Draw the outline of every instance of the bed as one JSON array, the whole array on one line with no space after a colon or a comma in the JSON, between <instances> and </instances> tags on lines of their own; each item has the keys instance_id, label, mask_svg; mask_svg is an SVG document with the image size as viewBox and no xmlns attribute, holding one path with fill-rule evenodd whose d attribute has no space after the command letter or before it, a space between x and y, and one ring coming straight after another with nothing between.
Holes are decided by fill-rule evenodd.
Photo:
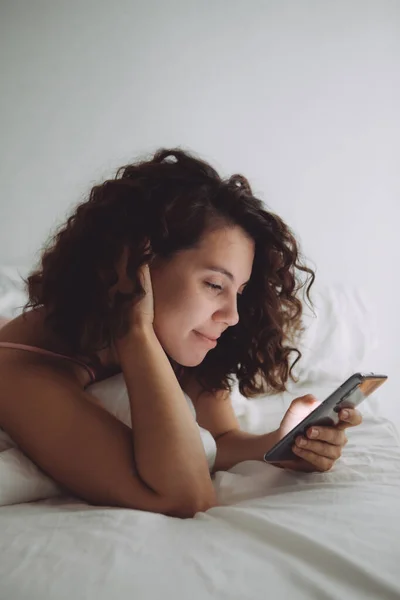
<instances>
[{"instance_id":1,"label":"bed","mask_svg":"<svg viewBox=\"0 0 400 600\"><path fill-rule=\"evenodd\" d=\"M212 599L389 599L400 598L400 437L394 424L384 416L384 405L391 400L383 386L361 406L363 425L347 431L349 441L341 458L331 472L305 474L280 469L259 461L242 462L227 472L217 472L213 479L220 506L185 520L133 510L91 506L60 489L7 439L0 440L0 600L156 599L167 598L199 600ZM234 389L232 400L242 428L257 433L275 429L293 397L313 392L321 400L347 376L356 370L373 370L367 354L376 342L376 333L369 317L364 295L357 290L333 286L322 290L317 298L317 318L309 320L302 344L304 359L296 371L300 381L283 394L246 400ZM92 387L92 394L108 409L124 421L127 417L127 406L120 375ZM0 313L9 318L22 293L16 276L13 281L14 291L0 307Z\"/></svg>"}]
</instances>

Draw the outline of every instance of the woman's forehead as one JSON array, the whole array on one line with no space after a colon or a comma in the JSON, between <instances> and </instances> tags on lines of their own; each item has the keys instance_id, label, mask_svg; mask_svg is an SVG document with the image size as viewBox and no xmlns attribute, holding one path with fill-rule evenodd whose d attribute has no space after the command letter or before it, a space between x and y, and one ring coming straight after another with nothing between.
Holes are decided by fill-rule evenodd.
<instances>
[{"instance_id":1,"label":"woman's forehead","mask_svg":"<svg viewBox=\"0 0 400 600\"><path fill-rule=\"evenodd\" d=\"M197 248L200 254L207 254L207 255L219 253L228 255L245 251L253 256L255 244L254 241L243 229L238 226L233 226L231 227L223 227L209 231L206 231L203 235Z\"/></svg>"},{"instance_id":2,"label":"woman's forehead","mask_svg":"<svg viewBox=\"0 0 400 600\"><path fill-rule=\"evenodd\" d=\"M253 240L244 232L238 227L238 231L220 230L210 233L202 238L202 243L196 248L188 254L188 259L193 261L193 267L204 269L208 269L221 272L234 282L247 281L250 277L254 256L254 251L255 245Z\"/></svg>"}]
</instances>

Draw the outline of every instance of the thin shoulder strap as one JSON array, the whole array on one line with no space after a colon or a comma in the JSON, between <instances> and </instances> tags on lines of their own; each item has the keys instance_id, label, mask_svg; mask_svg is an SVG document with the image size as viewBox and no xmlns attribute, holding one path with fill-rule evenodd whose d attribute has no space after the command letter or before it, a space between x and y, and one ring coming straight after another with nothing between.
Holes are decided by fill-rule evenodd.
<instances>
[{"instance_id":1,"label":"thin shoulder strap","mask_svg":"<svg viewBox=\"0 0 400 600\"><path fill-rule=\"evenodd\" d=\"M86 369L89 374L91 378L91 383L95 382L96 378L94 370L81 360L64 355L40 348L39 347L9 342L0 342L0 347L11 348L25 350L47 355L53 356L65 359L76 363L80 365Z\"/></svg>"}]
</instances>

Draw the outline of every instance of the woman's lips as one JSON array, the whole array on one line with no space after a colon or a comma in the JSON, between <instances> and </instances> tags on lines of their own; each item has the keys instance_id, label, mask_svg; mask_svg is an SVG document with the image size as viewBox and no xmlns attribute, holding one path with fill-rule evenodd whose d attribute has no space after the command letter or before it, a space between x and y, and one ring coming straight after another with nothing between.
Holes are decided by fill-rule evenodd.
<instances>
[{"instance_id":1,"label":"woman's lips","mask_svg":"<svg viewBox=\"0 0 400 600\"><path fill-rule=\"evenodd\" d=\"M215 347L217 344L217 340L214 340L207 337L200 333L195 330L194 329L195 335L196 333L199 338L199 339L205 343L206 343L212 347Z\"/></svg>"}]
</instances>

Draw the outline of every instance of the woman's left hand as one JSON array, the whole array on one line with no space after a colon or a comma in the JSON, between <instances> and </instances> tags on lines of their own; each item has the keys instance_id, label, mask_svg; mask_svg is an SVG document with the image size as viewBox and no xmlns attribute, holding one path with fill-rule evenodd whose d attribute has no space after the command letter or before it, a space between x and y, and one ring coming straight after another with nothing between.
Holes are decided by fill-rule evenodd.
<instances>
[{"instance_id":1,"label":"woman's left hand","mask_svg":"<svg viewBox=\"0 0 400 600\"><path fill-rule=\"evenodd\" d=\"M329 471L340 457L344 446L348 441L344 430L361 424L363 415L356 409L347 408L340 411L338 424L330 426L317 425L308 427L304 436L300 435L296 437L292 449L298 460L285 461L273 464L281 467L298 471L312 472L317 471L322 472ZM278 429L278 439L280 439L294 427L319 404L315 397L309 394L293 400Z\"/></svg>"}]
</instances>

